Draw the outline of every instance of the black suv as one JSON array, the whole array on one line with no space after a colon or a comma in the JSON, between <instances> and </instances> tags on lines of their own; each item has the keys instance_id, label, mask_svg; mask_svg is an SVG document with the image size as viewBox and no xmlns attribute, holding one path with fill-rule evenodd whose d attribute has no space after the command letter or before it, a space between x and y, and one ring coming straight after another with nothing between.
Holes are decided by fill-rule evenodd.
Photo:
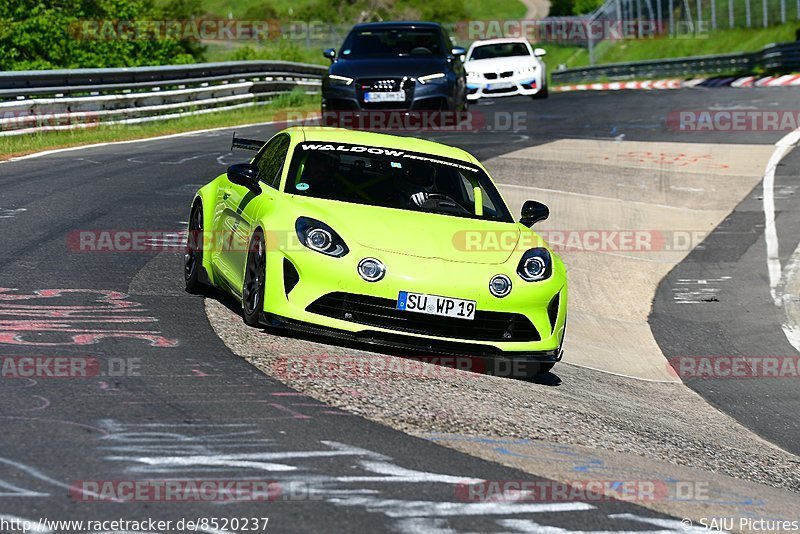
<instances>
[{"instance_id":1,"label":"black suv","mask_svg":"<svg viewBox=\"0 0 800 534\"><path fill-rule=\"evenodd\" d=\"M338 54L335 49L324 50L324 54L332 63L322 83L322 111L425 110L460 111L467 109L466 82L463 61L466 50L454 46L447 32L440 24L425 22L382 22L359 24L352 28Z\"/></svg>"}]
</instances>

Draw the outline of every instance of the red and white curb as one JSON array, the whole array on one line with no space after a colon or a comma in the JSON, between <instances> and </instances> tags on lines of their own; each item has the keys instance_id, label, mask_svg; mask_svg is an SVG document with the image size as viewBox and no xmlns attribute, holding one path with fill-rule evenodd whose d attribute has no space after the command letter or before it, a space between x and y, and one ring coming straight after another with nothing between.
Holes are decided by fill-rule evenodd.
<instances>
[{"instance_id":1,"label":"red and white curb","mask_svg":"<svg viewBox=\"0 0 800 534\"><path fill-rule=\"evenodd\" d=\"M776 76L778 77L770 76L760 78L751 76L740 78L731 83L731 87L775 87L800 86L800 75L792 74L793 75Z\"/></svg>"},{"instance_id":2,"label":"red and white curb","mask_svg":"<svg viewBox=\"0 0 800 534\"><path fill-rule=\"evenodd\" d=\"M663 79L661 80L638 81L622 82L612 82L585 84L569 85L557 86L552 88L553 91L563 92L574 91L590 91L623 90L650 90L673 89L679 89L683 87L683 80L677 79Z\"/></svg>"},{"instance_id":3,"label":"red and white curb","mask_svg":"<svg viewBox=\"0 0 800 534\"><path fill-rule=\"evenodd\" d=\"M687 80L675 79L666 79L645 81L611 82L555 86L551 89L556 92L587 91L641 90L655 90L689 88L698 86L715 87L721 87L728 86L737 88L744 87L783 87L800 86L800 74L791 74L791 75L759 77L749 76L737 78L704 78Z\"/></svg>"}]
</instances>

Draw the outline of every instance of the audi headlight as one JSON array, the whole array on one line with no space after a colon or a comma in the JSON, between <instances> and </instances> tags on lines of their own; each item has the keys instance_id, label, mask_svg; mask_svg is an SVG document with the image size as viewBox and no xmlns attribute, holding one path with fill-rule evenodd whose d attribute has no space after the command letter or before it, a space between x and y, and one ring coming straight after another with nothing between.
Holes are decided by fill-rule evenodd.
<instances>
[{"instance_id":1,"label":"audi headlight","mask_svg":"<svg viewBox=\"0 0 800 534\"><path fill-rule=\"evenodd\" d=\"M436 83L446 83L446 73L441 73L436 73L419 77L417 79L421 84Z\"/></svg>"},{"instance_id":2,"label":"audi headlight","mask_svg":"<svg viewBox=\"0 0 800 534\"><path fill-rule=\"evenodd\" d=\"M306 217L299 217L296 222L296 229L297 235L301 243L308 248L315 251L329 256L338 257L343 257L350 251L340 236L327 225L317 220Z\"/></svg>"},{"instance_id":3,"label":"audi headlight","mask_svg":"<svg viewBox=\"0 0 800 534\"><path fill-rule=\"evenodd\" d=\"M544 280L550 277L552 273L552 262L550 254L548 250L544 248L534 248L526 252L522 257L519 263L517 271L520 277L529 282L534 282Z\"/></svg>"},{"instance_id":4,"label":"audi headlight","mask_svg":"<svg viewBox=\"0 0 800 534\"><path fill-rule=\"evenodd\" d=\"M348 86L353 83L354 79L349 77L332 74L329 74L327 78L331 86Z\"/></svg>"}]
</instances>

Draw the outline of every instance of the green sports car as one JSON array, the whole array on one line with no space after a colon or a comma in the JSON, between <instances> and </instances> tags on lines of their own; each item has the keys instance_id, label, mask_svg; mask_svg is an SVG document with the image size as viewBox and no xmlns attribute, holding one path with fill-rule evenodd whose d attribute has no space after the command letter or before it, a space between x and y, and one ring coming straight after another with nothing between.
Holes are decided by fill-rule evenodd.
<instances>
[{"instance_id":1,"label":"green sports car","mask_svg":"<svg viewBox=\"0 0 800 534\"><path fill-rule=\"evenodd\" d=\"M232 165L226 172L198 190L191 206L184 275L188 292L200 292L204 284L223 289L241 301L246 324L281 327L423 352L479 356L490 371L530 375L547 371L561 358L567 311L567 284L564 264L529 227L550 215L546 205L527 200L517 222L481 163L464 150L421 139L342 129L291 127L278 133L267 142L234 138L234 146L258 151L250 163Z\"/></svg>"}]
</instances>

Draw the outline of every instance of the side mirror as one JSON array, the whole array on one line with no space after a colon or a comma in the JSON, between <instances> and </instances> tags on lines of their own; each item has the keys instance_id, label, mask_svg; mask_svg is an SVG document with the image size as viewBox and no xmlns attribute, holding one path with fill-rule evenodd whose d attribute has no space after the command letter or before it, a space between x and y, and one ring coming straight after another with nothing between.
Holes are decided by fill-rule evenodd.
<instances>
[{"instance_id":1,"label":"side mirror","mask_svg":"<svg viewBox=\"0 0 800 534\"><path fill-rule=\"evenodd\" d=\"M455 57L461 57L466 55L466 49L462 47L453 47L451 50L451 54Z\"/></svg>"},{"instance_id":2,"label":"side mirror","mask_svg":"<svg viewBox=\"0 0 800 534\"><path fill-rule=\"evenodd\" d=\"M261 189L258 179L258 171L257 167L249 163L231 165L227 170L227 177L232 183L246 187L253 192L260 193Z\"/></svg>"},{"instance_id":3,"label":"side mirror","mask_svg":"<svg viewBox=\"0 0 800 534\"><path fill-rule=\"evenodd\" d=\"M330 48L323 51L323 56L333 62L336 56L336 51L334 48Z\"/></svg>"},{"instance_id":4,"label":"side mirror","mask_svg":"<svg viewBox=\"0 0 800 534\"><path fill-rule=\"evenodd\" d=\"M534 51L534 56L539 57L545 56L546 54L546 50L542 48L535 48Z\"/></svg>"},{"instance_id":5,"label":"side mirror","mask_svg":"<svg viewBox=\"0 0 800 534\"><path fill-rule=\"evenodd\" d=\"M523 205L521 212L521 218L519 222L529 228L538 222L545 220L549 217L549 208L545 205L539 202L531 200L527 200Z\"/></svg>"}]
</instances>

